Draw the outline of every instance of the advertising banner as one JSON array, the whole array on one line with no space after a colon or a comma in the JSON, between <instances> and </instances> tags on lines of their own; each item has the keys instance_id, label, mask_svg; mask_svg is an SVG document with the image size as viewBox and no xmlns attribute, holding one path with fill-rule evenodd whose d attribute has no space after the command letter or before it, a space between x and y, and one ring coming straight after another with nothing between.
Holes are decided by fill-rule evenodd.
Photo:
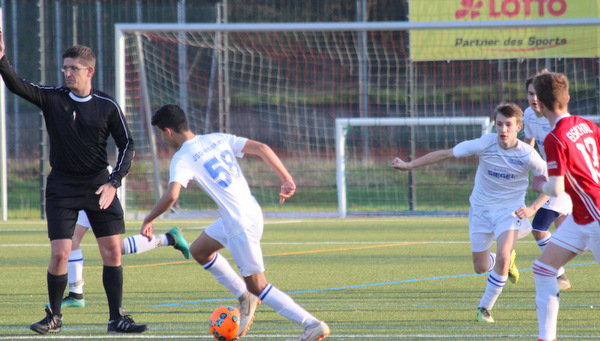
<instances>
[{"instance_id":1,"label":"advertising banner","mask_svg":"<svg viewBox=\"0 0 600 341\"><path fill-rule=\"evenodd\" d=\"M598 11L600 0L410 0L409 17L411 22L450 22L465 23L483 21L499 21L498 26L493 28L459 29L423 29L410 31L410 46L411 58L416 61L441 60L454 60L567 57L599 57L598 26L561 26L543 27L503 28L501 21L514 20L556 20L558 25L562 19L585 18L598 18Z\"/></svg>"}]
</instances>

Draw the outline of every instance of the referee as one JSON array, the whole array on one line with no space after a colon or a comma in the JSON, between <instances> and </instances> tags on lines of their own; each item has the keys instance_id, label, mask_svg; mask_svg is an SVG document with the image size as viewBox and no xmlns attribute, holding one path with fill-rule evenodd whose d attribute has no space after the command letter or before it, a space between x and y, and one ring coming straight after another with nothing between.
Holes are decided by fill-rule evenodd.
<instances>
[{"instance_id":1,"label":"referee","mask_svg":"<svg viewBox=\"0 0 600 341\"><path fill-rule=\"evenodd\" d=\"M47 178L45 202L48 234L51 244L51 254L47 276L49 305L46 309L46 317L38 322L31 324L30 329L41 334L60 332L62 324L61 304L63 293L67 284L67 266L71 248L73 234L79 210L84 210L88 217L97 241L103 262L103 283L108 302L110 316L107 329L108 333L141 333L148 329L148 325L136 324L130 316L122 314L123 275L119 242L119 235L125 231L122 207L116 195L117 189L129 171L134 154L134 143L122 112L113 98L92 87L96 59L91 49L80 45L69 48L63 55L62 69L67 87L56 87L35 85L20 78L6 59L4 38L0 31L0 73L8 89L41 109L50 141L49 163L52 169ZM114 170L109 175L106 146L109 134L113 137L119 151Z\"/></svg>"}]
</instances>

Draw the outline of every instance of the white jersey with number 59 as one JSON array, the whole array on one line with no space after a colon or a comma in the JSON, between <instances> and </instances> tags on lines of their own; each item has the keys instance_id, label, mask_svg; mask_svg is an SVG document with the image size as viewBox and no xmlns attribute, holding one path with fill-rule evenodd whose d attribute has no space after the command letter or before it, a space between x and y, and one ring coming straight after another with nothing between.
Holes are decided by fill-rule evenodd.
<instances>
[{"instance_id":1,"label":"white jersey with number 59","mask_svg":"<svg viewBox=\"0 0 600 341\"><path fill-rule=\"evenodd\" d=\"M254 221L254 217L257 213L262 214L260 207L252 195L247 182L237 161L236 157L244 157L242 151L248 139L229 134L215 133L206 135L199 135L185 142L173 157L170 166L170 182L177 182L186 188L190 181L196 182L216 203L226 226L238 225L244 226Z\"/></svg>"}]
</instances>

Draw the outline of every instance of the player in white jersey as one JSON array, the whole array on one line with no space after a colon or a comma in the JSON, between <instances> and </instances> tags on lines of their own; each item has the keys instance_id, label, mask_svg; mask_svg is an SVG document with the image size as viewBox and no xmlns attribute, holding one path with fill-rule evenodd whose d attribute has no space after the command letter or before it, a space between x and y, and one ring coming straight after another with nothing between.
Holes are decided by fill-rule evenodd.
<instances>
[{"instance_id":1,"label":"player in white jersey","mask_svg":"<svg viewBox=\"0 0 600 341\"><path fill-rule=\"evenodd\" d=\"M170 179L167 191L144 220L141 229L141 234L151 238L153 231L152 222L171 207L177 200L182 187L186 188L190 182L196 183L214 200L218 207L221 217L206 228L190 247L191 255L239 300L242 317L237 338L244 335L252 322L255 309L261 301L283 316L303 327L304 331L298 340L305 341L321 340L331 333L326 323L316 318L300 306L289 296L268 282L264 274L265 270L260 242L263 231L263 217L261 208L251 193L248 184L236 159L247 154L259 156L274 170L283 183L280 193L280 204L295 193L296 186L291 176L271 148L262 143L233 135L218 133L203 135L196 135L189 130L186 115L180 107L170 104L159 109L152 118L152 125L158 128L163 138L169 145L177 150L170 164ZM223 248L229 250L243 278L236 273L225 258L217 252Z\"/></svg>"},{"instance_id":2,"label":"player in white jersey","mask_svg":"<svg viewBox=\"0 0 600 341\"><path fill-rule=\"evenodd\" d=\"M566 192L557 197L552 197L536 212L532 222L532 234L542 252L548 243L552 234L548 231L550 226L554 221L555 228L559 227L566 217L572 210L572 205L570 197ZM538 150L544 160L546 160L546 155L544 149L544 140L552 128L547 118L543 116L539 109L538 102L533 85L533 81L534 77L527 79L525 84L527 92L527 98L529 106L524 112L524 141L532 146L537 144ZM558 272L558 285L560 290L567 290L571 288L571 284L565 273L565 269L561 267ZM534 212L529 211L521 218L527 218L533 215ZM544 70L541 72L548 72Z\"/></svg>"},{"instance_id":3,"label":"player in white jersey","mask_svg":"<svg viewBox=\"0 0 600 341\"><path fill-rule=\"evenodd\" d=\"M83 272L84 262L83 253L81 249L81 243L82 239L88 230L92 228L85 211L79 211L74 234L72 240L72 249L69 258L67 268L69 294L63 298L62 307L85 307L85 300L83 296L83 289L84 283ZM121 254L124 255L134 253L138 254L155 249L161 246L172 246L176 249L181 251L185 258L190 259L189 247L179 228L173 227L169 232L155 236L150 240L140 234L128 237L120 241Z\"/></svg>"},{"instance_id":4,"label":"player in white jersey","mask_svg":"<svg viewBox=\"0 0 600 341\"><path fill-rule=\"evenodd\" d=\"M525 206L525 197L529 181L529 171L538 176L546 174L546 164L537 152L530 146L517 139L517 134L521 127L522 110L516 105L511 103L501 103L494 111L495 126L497 133L487 134L478 139L461 142L452 149L434 151L408 163L396 157L392 162L392 167L402 170L407 170L437 163L450 159L475 155L480 157L472 193L470 197L469 228L474 269L476 273L490 272L485 290L477 309L476 320L480 322L495 322L489 312L502 291L507 279L514 283L518 282L518 270L514 262L515 258L514 246L517 240L527 235L531 229L530 220L517 217L528 209L537 210L549 197L541 194L529 207ZM494 237L497 241L496 254L490 252Z\"/></svg>"}]
</instances>

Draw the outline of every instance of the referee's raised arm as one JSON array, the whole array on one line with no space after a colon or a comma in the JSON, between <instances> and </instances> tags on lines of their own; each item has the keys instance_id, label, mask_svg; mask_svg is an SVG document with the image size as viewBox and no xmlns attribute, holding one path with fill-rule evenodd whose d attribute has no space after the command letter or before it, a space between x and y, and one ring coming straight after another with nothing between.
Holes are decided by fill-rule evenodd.
<instances>
[{"instance_id":1,"label":"referee's raised arm","mask_svg":"<svg viewBox=\"0 0 600 341\"><path fill-rule=\"evenodd\" d=\"M1 26L0 29L0 59L2 59L3 58L5 54L4 52L5 48L5 44L3 38L3 32Z\"/></svg>"}]
</instances>

